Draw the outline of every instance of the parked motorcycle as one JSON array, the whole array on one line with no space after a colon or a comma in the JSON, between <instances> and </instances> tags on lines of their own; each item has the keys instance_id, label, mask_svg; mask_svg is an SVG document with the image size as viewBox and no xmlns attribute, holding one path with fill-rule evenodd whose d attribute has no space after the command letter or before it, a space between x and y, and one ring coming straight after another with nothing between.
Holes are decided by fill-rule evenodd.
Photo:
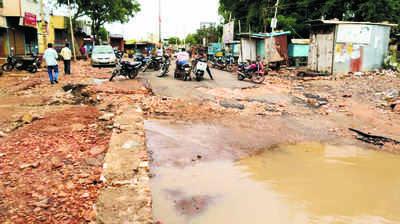
<instances>
[{"instance_id":1,"label":"parked motorcycle","mask_svg":"<svg viewBox=\"0 0 400 224\"><path fill-rule=\"evenodd\" d=\"M14 69L21 70L25 70L32 73L36 73L38 68L37 66L34 58L24 58L20 61L22 62L17 62L16 58L15 57L10 55L10 56L7 57L7 63L3 64L2 66L2 70L6 72L9 72L13 70Z\"/></svg>"},{"instance_id":2,"label":"parked motorcycle","mask_svg":"<svg viewBox=\"0 0 400 224\"><path fill-rule=\"evenodd\" d=\"M239 64L237 73L238 79L239 80L243 80L246 78L250 79L255 83L259 84L263 82L265 79L265 75L263 71L263 65L261 61L257 61L257 62L250 65L248 65L244 63Z\"/></svg>"},{"instance_id":3,"label":"parked motorcycle","mask_svg":"<svg viewBox=\"0 0 400 224\"><path fill-rule=\"evenodd\" d=\"M191 69L191 68L189 64L182 65L178 65L177 63L174 75L174 78L179 79L183 79L183 81L191 80L191 75L190 77Z\"/></svg>"},{"instance_id":4,"label":"parked motorcycle","mask_svg":"<svg viewBox=\"0 0 400 224\"><path fill-rule=\"evenodd\" d=\"M233 72L234 68L235 64L236 66L235 60L233 56L230 56L226 58L225 63L226 66L225 67L226 71L231 72Z\"/></svg>"},{"instance_id":5,"label":"parked motorcycle","mask_svg":"<svg viewBox=\"0 0 400 224\"><path fill-rule=\"evenodd\" d=\"M115 76L124 76L129 78L130 79L134 79L138 75L140 67L141 67L142 63L140 62L135 62L123 61L122 58L123 53L119 58L118 62L115 69L113 71L111 76L109 80L111 82Z\"/></svg>"},{"instance_id":6,"label":"parked motorcycle","mask_svg":"<svg viewBox=\"0 0 400 224\"><path fill-rule=\"evenodd\" d=\"M225 70L226 66L226 62L224 58L222 57L216 57L211 63L212 67L215 68L222 70Z\"/></svg>"},{"instance_id":7,"label":"parked motorcycle","mask_svg":"<svg viewBox=\"0 0 400 224\"><path fill-rule=\"evenodd\" d=\"M147 62L147 60L145 56L141 54L137 54L139 55L135 55L135 62L141 62L140 70L143 71L143 69Z\"/></svg>"},{"instance_id":8,"label":"parked motorcycle","mask_svg":"<svg viewBox=\"0 0 400 224\"><path fill-rule=\"evenodd\" d=\"M170 67L171 61L170 56L167 54L164 55L164 60L161 64L161 71L159 75L157 76L159 77L163 77L168 74L169 70L169 65Z\"/></svg>"},{"instance_id":9,"label":"parked motorcycle","mask_svg":"<svg viewBox=\"0 0 400 224\"><path fill-rule=\"evenodd\" d=\"M144 64L143 71L144 72L145 72L149 69L153 69L155 71L159 71L161 67L162 59L162 57L150 56L151 57L147 58L147 62L145 66Z\"/></svg>"},{"instance_id":10,"label":"parked motorcycle","mask_svg":"<svg viewBox=\"0 0 400 224\"><path fill-rule=\"evenodd\" d=\"M37 67L40 68L42 63L43 56L39 54L40 55L33 53L32 56L34 60L34 63L35 61Z\"/></svg>"},{"instance_id":11,"label":"parked motorcycle","mask_svg":"<svg viewBox=\"0 0 400 224\"><path fill-rule=\"evenodd\" d=\"M204 75L206 71L208 66L207 61L207 60L203 58L200 58L196 60L193 65L193 73L195 76L196 81L200 81L202 80Z\"/></svg>"}]
</instances>

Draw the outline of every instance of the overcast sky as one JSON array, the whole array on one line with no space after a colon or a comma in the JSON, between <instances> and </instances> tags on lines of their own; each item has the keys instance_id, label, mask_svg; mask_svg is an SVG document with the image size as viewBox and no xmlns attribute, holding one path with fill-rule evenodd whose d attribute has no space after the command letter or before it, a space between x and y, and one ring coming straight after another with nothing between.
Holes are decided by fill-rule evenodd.
<instances>
[{"instance_id":1,"label":"overcast sky","mask_svg":"<svg viewBox=\"0 0 400 224\"><path fill-rule=\"evenodd\" d=\"M190 33L194 33L200 26L200 22L211 22L220 23L221 18L218 14L218 0L161 0L162 38L176 36L183 38ZM133 18L129 22L125 24L116 23L112 24L106 24L107 30L114 34L123 34L126 39L147 39L149 32L158 35L158 4L159 0L137 0L141 5L141 11ZM55 9L55 4L56 0L45 0L48 12L52 12L56 15L68 15L68 10L64 7Z\"/></svg>"},{"instance_id":2,"label":"overcast sky","mask_svg":"<svg viewBox=\"0 0 400 224\"><path fill-rule=\"evenodd\" d=\"M219 22L220 18L218 15L218 0L161 0L162 38L174 36L185 37L187 34L195 32L200 25L200 22ZM141 10L129 23L121 25L122 24L110 24L105 27L112 33L116 33L123 34L126 39L135 39L139 40L143 38L147 38L148 33L158 34L158 4L159 0L138 0L141 5Z\"/></svg>"}]
</instances>

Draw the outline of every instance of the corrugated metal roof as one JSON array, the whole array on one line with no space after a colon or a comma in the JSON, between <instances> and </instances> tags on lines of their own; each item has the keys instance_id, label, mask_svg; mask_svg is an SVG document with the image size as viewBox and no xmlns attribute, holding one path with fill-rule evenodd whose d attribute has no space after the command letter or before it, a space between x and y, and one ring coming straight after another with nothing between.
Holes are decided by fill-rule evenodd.
<instances>
[{"instance_id":1,"label":"corrugated metal roof","mask_svg":"<svg viewBox=\"0 0 400 224\"><path fill-rule=\"evenodd\" d=\"M391 26L397 26L397 24L382 23L364 22L356 22L348 21L330 20L312 20L308 22L311 24L355 24L370 25L374 25Z\"/></svg>"},{"instance_id":2,"label":"corrugated metal roof","mask_svg":"<svg viewBox=\"0 0 400 224\"><path fill-rule=\"evenodd\" d=\"M242 37L242 36L244 37L261 38L265 38L277 36L292 34L291 33L290 31L286 31L284 32L268 33L246 33L236 34L238 35Z\"/></svg>"}]
</instances>

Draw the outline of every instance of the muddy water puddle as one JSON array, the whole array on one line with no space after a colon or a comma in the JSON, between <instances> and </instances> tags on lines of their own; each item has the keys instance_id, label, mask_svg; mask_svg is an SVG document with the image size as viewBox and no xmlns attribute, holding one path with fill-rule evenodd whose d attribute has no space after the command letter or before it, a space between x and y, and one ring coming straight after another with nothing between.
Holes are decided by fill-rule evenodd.
<instances>
[{"instance_id":1,"label":"muddy water puddle","mask_svg":"<svg viewBox=\"0 0 400 224\"><path fill-rule=\"evenodd\" d=\"M278 145L261 151L255 155L235 161L230 159L220 160L196 160L189 166L182 167L169 164L152 166L152 173L157 174L152 178L153 212L156 219L168 224L179 224L230 223L234 224L263 223L400 223L400 159L398 155L362 149L354 146L338 146L315 143L304 143L295 145Z\"/></svg>"}]
</instances>

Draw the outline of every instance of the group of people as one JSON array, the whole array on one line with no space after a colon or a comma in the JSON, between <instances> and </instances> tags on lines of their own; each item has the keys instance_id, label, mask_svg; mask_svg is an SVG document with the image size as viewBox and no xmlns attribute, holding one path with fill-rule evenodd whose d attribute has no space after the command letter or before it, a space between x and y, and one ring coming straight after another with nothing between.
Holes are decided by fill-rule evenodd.
<instances>
[{"instance_id":1,"label":"group of people","mask_svg":"<svg viewBox=\"0 0 400 224\"><path fill-rule=\"evenodd\" d=\"M53 48L53 44L49 43L48 48L44 53L43 57L46 62L47 68L48 73L51 84L58 83L58 78L59 74L58 63L57 64L58 55L57 51ZM69 47L69 43L66 43L64 48L62 49L61 54L64 64L64 75L71 75L71 63L72 53ZM176 54L177 60L177 66L182 66L189 63L190 57L188 51L187 53L184 47L180 52ZM160 56L164 53L160 47L155 53ZM207 71L209 75L211 80L214 80L209 67L207 67ZM195 60L206 56L204 54L200 54L194 58Z\"/></svg>"},{"instance_id":2,"label":"group of people","mask_svg":"<svg viewBox=\"0 0 400 224\"><path fill-rule=\"evenodd\" d=\"M190 56L188 52L187 53L185 48L182 48L181 52L180 52L176 54L177 60L177 66L183 66L187 64L189 64ZM196 66L197 62L197 60L201 58L205 58L206 57L204 54L200 53L199 55L193 57L194 59L193 67L194 66ZM208 65L207 68L207 73L208 73L211 80L214 80L210 69Z\"/></svg>"},{"instance_id":3,"label":"group of people","mask_svg":"<svg viewBox=\"0 0 400 224\"><path fill-rule=\"evenodd\" d=\"M46 62L47 68L48 73L50 81L51 84L58 83L58 78L59 74L58 63L57 64L58 55L57 51L53 48L53 44L49 42L48 47L48 48L44 53L43 57ZM66 75L70 75L71 73L71 63L72 53L70 49L69 48L69 43L66 43L64 48L62 49L61 54L64 64L64 74ZM54 76L53 74L54 71Z\"/></svg>"}]
</instances>

